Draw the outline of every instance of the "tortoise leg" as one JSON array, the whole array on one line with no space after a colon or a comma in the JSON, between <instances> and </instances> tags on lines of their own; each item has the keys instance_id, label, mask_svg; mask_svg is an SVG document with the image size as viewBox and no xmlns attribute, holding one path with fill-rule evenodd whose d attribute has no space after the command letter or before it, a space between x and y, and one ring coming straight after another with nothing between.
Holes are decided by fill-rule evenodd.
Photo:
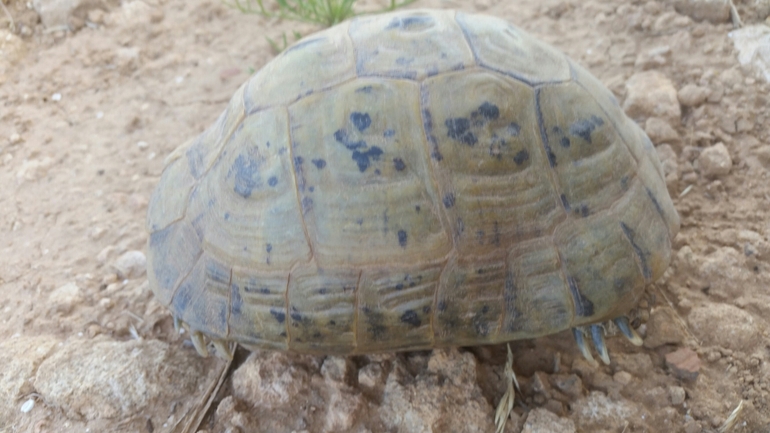
<instances>
[{"instance_id":1,"label":"tortoise leg","mask_svg":"<svg viewBox=\"0 0 770 433\"><path fill-rule=\"evenodd\" d=\"M603 363L609 365L610 361L604 337L604 328L602 324L594 324L586 326L581 326L572 328L574 337L581 353L588 362L593 366L598 365L586 343L585 335L590 334L593 344ZM618 328L625 338L635 345L640 347L643 343L643 340L630 325L627 316L620 316L612 320L612 321Z\"/></svg>"}]
</instances>

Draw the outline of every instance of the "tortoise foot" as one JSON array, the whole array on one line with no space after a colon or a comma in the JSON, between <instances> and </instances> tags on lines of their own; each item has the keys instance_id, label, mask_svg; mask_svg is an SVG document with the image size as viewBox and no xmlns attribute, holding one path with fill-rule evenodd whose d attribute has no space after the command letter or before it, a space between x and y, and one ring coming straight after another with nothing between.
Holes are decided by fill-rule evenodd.
<instances>
[{"instance_id":1,"label":"tortoise foot","mask_svg":"<svg viewBox=\"0 0 770 433\"><path fill-rule=\"evenodd\" d=\"M595 349L604 364L609 365L610 360L604 337L604 325L600 324L594 324L572 328L574 337L581 353L590 364L595 366L598 365L591 352L586 342L585 335L590 335L592 341ZM633 344L640 347L644 341L642 339L630 325L627 316L621 316L612 320L625 338Z\"/></svg>"}]
</instances>

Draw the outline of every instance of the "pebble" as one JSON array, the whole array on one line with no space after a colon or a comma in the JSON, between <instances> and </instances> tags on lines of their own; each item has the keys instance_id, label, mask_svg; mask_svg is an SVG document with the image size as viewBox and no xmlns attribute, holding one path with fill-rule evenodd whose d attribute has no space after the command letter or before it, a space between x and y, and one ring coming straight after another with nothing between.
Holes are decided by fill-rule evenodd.
<instances>
[{"instance_id":1,"label":"pebble","mask_svg":"<svg viewBox=\"0 0 770 433\"><path fill-rule=\"evenodd\" d=\"M577 398L583 395L583 384L581 379L577 375L573 374L565 375L567 374L556 374L551 376L551 384L557 389L572 398Z\"/></svg>"},{"instance_id":2,"label":"pebble","mask_svg":"<svg viewBox=\"0 0 770 433\"><path fill-rule=\"evenodd\" d=\"M19 410L17 403L21 398L35 391L30 380L41 363L58 342L54 337L46 335L36 336L23 335L23 338L8 338L0 343L0 365L2 365L2 373L0 373L0 420L12 420L12 414Z\"/></svg>"},{"instance_id":3,"label":"pebble","mask_svg":"<svg viewBox=\"0 0 770 433\"><path fill-rule=\"evenodd\" d=\"M670 353L665 356L666 365L675 377L685 381L693 381L698 378L701 363L697 353L688 348L682 348Z\"/></svg>"},{"instance_id":4,"label":"pebble","mask_svg":"<svg viewBox=\"0 0 770 433\"><path fill-rule=\"evenodd\" d=\"M703 150L698 158L698 165L703 176L711 179L720 177L729 174L733 163L728 150L722 142L720 142L712 146Z\"/></svg>"},{"instance_id":5,"label":"pebble","mask_svg":"<svg viewBox=\"0 0 770 433\"><path fill-rule=\"evenodd\" d=\"M384 374L382 367L379 363L371 363L358 370L358 384L366 389L373 389L382 382Z\"/></svg>"},{"instance_id":6,"label":"pebble","mask_svg":"<svg viewBox=\"0 0 770 433\"><path fill-rule=\"evenodd\" d=\"M629 78L626 84L626 98L623 104L623 108L628 115L635 119L645 119L651 117L659 117L667 120L671 125L680 123L681 111L676 90L670 80L664 75L657 71L646 71L635 74Z\"/></svg>"},{"instance_id":7,"label":"pebble","mask_svg":"<svg viewBox=\"0 0 770 433\"><path fill-rule=\"evenodd\" d=\"M687 84L678 91L677 96L681 105L687 107L694 107L699 105L706 101L709 96L710 92L708 88L699 86L694 84Z\"/></svg>"},{"instance_id":8,"label":"pebble","mask_svg":"<svg viewBox=\"0 0 770 433\"><path fill-rule=\"evenodd\" d=\"M712 345L735 350L739 350L749 353L754 351L764 329L763 323L759 322L749 313L733 305L721 303L716 303L712 305L694 308L689 314L687 319L694 334L706 345Z\"/></svg>"},{"instance_id":9,"label":"pebble","mask_svg":"<svg viewBox=\"0 0 770 433\"><path fill-rule=\"evenodd\" d=\"M297 362L300 357L282 352L254 351L249 356L245 362L233 373L233 393L237 398L245 401L254 407L269 408L278 408L296 402L299 395L306 391L310 383L311 374L308 364Z\"/></svg>"},{"instance_id":10,"label":"pebble","mask_svg":"<svg viewBox=\"0 0 770 433\"><path fill-rule=\"evenodd\" d=\"M663 307L654 309L651 313L647 325L648 332L644 342L644 347L652 349L669 344L679 345L684 340L685 334L674 313L670 308Z\"/></svg>"},{"instance_id":11,"label":"pebble","mask_svg":"<svg viewBox=\"0 0 770 433\"><path fill-rule=\"evenodd\" d=\"M638 417L640 410L633 402L629 401L622 397L614 398L610 398L602 392L598 391L592 391L586 396L578 400L571 405L572 409L573 418L581 427L581 431L602 431L608 426L624 426L629 419Z\"/></svg>"},{"instance_id":12,"label":"pebble","mask_svg":"<svg viewBox=\"0 0 770 433\"><path fill-rule=\"evenodd\" d=\"M23 403L20 409L21 413L27 413L31 411L34 407L35 406L35 402L34 398L30 398Z\"/></svg>"},{"instance_id":13,"label":"pebble","mask_svg":"<svg viewBox=\"0 0 770 433\"><path fill-rule=\"evenodd\" d=\"M706 20L716 24L726 22L730 19L730 3L726 0L675 0L673 3L676 11L681 14L686 15L696 21L701 21Z\"/></svg>"},{"instance_id":14,"label":"pebble","mask_svg":"<svg viewBox=\"0 0 770 433\"><path fill-rule=\"evenodd\" d=\"M671 404L676 406L684 403L686 397L686 393L683 387L677 386L672 386L668 388L669 393L669 397Z\"/></svg>"},{"instance_id":15,"label":"pebble","mask_svg":"<svg viewBox=\"0 0 770 433\"><path fill-rule=\"evenodd\" d=\"M573 433L577 431L575 424L571 419L560 417L550 411L543 408L536 408L529 411L526 421L523 427L522 433Z\"/></svg>"},{"instance_id":16,"label":"pebble","mask_svg":"<svg viewBox=\"0 0 770 433\"><path fill-rule=\"evenodd\" d=\"M65 315L71 313L74 307L83 301L83 296L81 290L76 284L71 282L59 287L51 292L48 298L52 311L61 313Z\"/></svg>"},{"instance_id":17,"label":"pebble","mask_svg":"<svg viewBox=\"0 0 770 433\"><path fill-rule=\"evenodd\" d=\"M133 279L141 277L146 274L146 257L141 251L131 250L124 253L115 260L113 267L117 275L119 280L128 279Z\"/></svg>"},{"instance_id":18,"label":"pebble","mask_svg":"<svg viewBox=\"0 0 770 433\"><path fill-rule=\"evenodd\" d=\"M675 129L671 126L669 122L663 119L656 117L649 117L645 123L645 131L653 143L657 145L664 143L679 142L679 136Z\"/></svg>"},{"instance_id":19,"label":"pebble","mask_svg":"<svg viewBox=\"0 0 770 433\"><path fill-rule=\"evenodd\" d=\"M631 382L633 378L631 374L627 372L623 371L619 371L613 375L613 380L623 385L627 385Z\"/></svg>"},{"instance_id":20,"label":"pebble","mask_svg":"<svg viewBox=\"0 0 770 433\"><path fill-rule=\"evenodd\" d=\"M172 401L197 392L199 379L204 377L199 357L189 357L182 352L156 340L131 340L123 342L114 341L104 338L99 340L73 340L62 347L40 364L33 382L36 390L49 405L62 408L69 417L83 417L89 420L119 417L123 419L147 410L154 403Z\"/></svg>"},{"instance_id":21,"label":"pebble","mask_svg":"<svg viewBox=\"0 0 770 433\"><path fill-rule=\"evenodd\" d=\"M747 25L740 29L732 31L728 35L732 40L735 48L738 52L738 60L740 64L751 68L768 82L770 82L770 49L770 26L762 24Z\"/></svg>"}]
</instances>

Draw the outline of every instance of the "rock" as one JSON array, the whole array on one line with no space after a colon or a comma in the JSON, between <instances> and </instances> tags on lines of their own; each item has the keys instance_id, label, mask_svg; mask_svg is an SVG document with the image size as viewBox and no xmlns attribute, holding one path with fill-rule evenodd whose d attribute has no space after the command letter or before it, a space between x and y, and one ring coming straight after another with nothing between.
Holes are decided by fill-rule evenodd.
<instances>
[{"instance_id":1,"label":"rock","mask_svg":"<svg viewBox=\"0 0 770 433\"><path fill-rule=\"evenodd\" d=\"M704 345L712 345L735 350L739 350L749 353L754 351L763 331L764 325L747 312L730 304L714 303L707 306L693 308L688 317L690 328L695 335L702 340Z\"/></svg>"},{"instance_id":2,"label":"rock","mask_svg":"<svg viewBox=\"0 0 770 433\"><path fill-rule=\"evenodd\" d=\"M671 48L668 46L662 46L640 53L637 57L634 66L638 69L643 70L647 70L661 67L665 65L670 61L672 54Z\"/></svg>"},{"instance_id":3,"label":"rock","mask_svg":"<svg viewBox=\"0 0 770 433\"><path fill-rule=\"evenodd\" d=\"M645 131L653 143L657 145L663 143L679 142L679 135L669 123L668 121L657 117L649 117L645 123Z\"/></svg>"},{"instance_id":4,"label":"rock","mask_svg":"<svg viewBox=\"0 0 770 433\"><path fill-rule=\"evenodd\" d=\"M620 353L616 354L613 354L612 360L617 363L619 369L630 373L638 378L644 379L653 368L653 364L649 354L645 353L637 353L627 354Z\"/></svg>"},{"instance_id":5,"label":"rock","mask_svg":"<svg viewBox=\"0 0 770 433\"><path fill-rule=\"evenodd\" d=\"M631 117L637 119L645 119L651 117L659 117L673 124L680 123L681 112L677 94L672 82L664 75L657 71L646 71L635 74L629 78L626 84L627 95L622 108Z\"/></svg>"},{"instance_id":6,"label":"rock","mask_svg":"<svg viewBox=\"0 0 770 433\"><path fill-rule=\"evenodd\" d=\"M188 357L180 351L156 340L134 340L121 342L104 340L77 340L69 343L42 362L34 379L35 388L49 404L60 407L71 417L84 417L89 420L109 418L126 418L146 410L155 402L170 401L197 391L198 378L203 376L198 357Z\"/></svg>"},{"instance_id":7,"label":"rock","mask_svg":"<svg viewBox=\"0 0 770 433\"><path fill-rule=\"evenodd\" d=\"M49 29L56 28L65 28L71 30L78 30L84 26L87 15L89 11L100 7L100 0L33 0L32 4L35 10L38 14L44 26Z\"/></svg>"},{"instance_id":8,"label":"rock","mask_svg":"<svg viewBox=\"0 0 770 433\"><path fill-rule=\"evenodd\" d=\"M725 300L737 298L743 294L743 284L749 282L754 278L746 263L746 255L734 247L720 247L704 258L693 255L690 259L692 264L697 266L697 272L698 278L704 286L708 288L708 293L716 298ZM731 238L727 242L734 243L737 239ZM733 235L737 237L734 231Z\"/></svg>"},{"instance_id":9,"label":"rock","mask_svg":"<svg viewBox=\"0 0 770 433\"><path fill-rule=\"evenodd\" d=\"M677 155L673 148L668 144L662 144L656 147L656 151L661 161L667 187L672 196L676 194L677 189L680 176L679 165Z\"/></svg>"},{"instance_id":10,"label":"rock","mask_svg":"<svg viewBox=\"0 0 770 433\"><path fill-rule=\"evenodd\" d=\"M573 421L567 418L562 418L543 408L535 408L528 413L526 421L523 428L522 433L565 433L577 431Z\"/></svg>"},{"instance_id":11,"label":"rock","mask_svg":"<svg viewBox=\"0 0 770 433\"><path fill-rule=\"evenodd\" d=\"M61 313L66 315L70 313L76 305L80 304L83 300L81 289L74 283L68 283L52 291L49 295L48 299L51 306L51 311Z\"/></svg>"},{"instance_id":12,"label":"rock","mask_svg":"<svg viewBox=\"0 0 770 433\"><path fill-rule=\"evenodd\" d=\"M678 386L673 386L668 389L669 394L669 398L671 402L671 404L676 406L684 403L686 396L686 392L682 387Z\"/></svg>"},{"instance_id":13,"label":"rock","mask_svg":"<svg viewBox=\"0 0 770 433\"><path fill-rule=\"evenodd\" d=\"M385 429L403 433L476 432L483 433L493 431L494 410L482 394L476 380L476 361L471 353L461 353L456 349L434 350L430 358L427 371L412 378L401 359L396 359L386 382L380 413Z\"/></svg>"},{"instance_id":14,"label":"rock","mask_svg":"<svg viewBox=\"0 0 770 433\"><path fill-rule=\"evenodd\" d=\"M730 19L730 2L727 0L673 0L675 10L679 13L688 16L696 21L701 21L706 20L716 24L726 22Z\"/></svg>"},{"instance_id":15,"label":"rock","mask_svg":"<svg viewBox=\"0 0 770 433\"><path fill-rule=\"evenodd\" d=\"M692 84L687 84L677 92L677 96L679 101L682 106L691 107L697 106L706 101L710 94L710 90L708 88L699 86Z\"/></svg>"},{"instance_id":16,"label":"rock","mask_svg":"<svg viewBox=\"0 0 770 433\"><path fill-rule=\"evenodd\" d=\"M358 384L366 389L373 389L383 381L384 373L382 366L378 363L371 363L358 370Z\"/></svg>"},{"instance_id":17,"label":"rock","mask_svg":"<svg viewBox=\"0 0 770 433\"><path fill-rule=\"evenodd\" d=\"M134 279L144 276L146 272L146 256L140 251L132 250L124 253L119 257L118 257L113 266L119 279Z\"/></svg>"},{"instance_id":18,"label":"rock","mask_svg":"<svg viewBox=\"0 0 770 433\"><path fill-rule=\"evenodd\" d=\"M366 405L364 400L360 393L349 387L344 386L331 388L325 413L323 431L331 433L333 432L348 431L356 422L359 417L359 415Z\"/></svg>"},{"instance_id":19,"label":"rock","mask_svg":"<svg viewBox=\"0 0 770 433\"><path fill-rule=\"evenodd\" d=\"M33 392L34 388L30 382L39 365L52 350L58 341L51 336L46 335L33 337L24 335L16 338L10 338L0 342L0 364L3 368L0 372L0 419L7 420L11 419L11 414L19 410L17 403L19 399Z\"/></svg>"},{"instance_id":20,"label":"rock","mask_svg":"<svg viewBox=\"0 0 770 433\"><path fill-rule=\"evenodd\" d=\"M578 400L572 404L573 418L577 423L581 431L601 431L608 426L623 426L628 421L634 418L639 419L641 410L632 402L622 397L610 399L602 392L593 390L590 394Z\"/></svg>"},{"instance_id":21,"label":"rock","mask_svg":"<svg viewBox=\"0 0 770 433\"><path fill-rule=\"evenodd\" d=\"M297 362L301 357L281 352L261 351L253 351L248 358L233 374L233 394L238 398L256 407L274 408L286 405L293 401L309 387L311 374L307 366L301 362Z\"/></svg>"},{"instance_id":22,"label":"rock","mask_svg":"<svg viewBox=\"0 0 770 433\"><path fill-rule=\"evenodd\" d=\"M712 146L703 150L697 160L702 175L708 178L717 178L729 174L732 167L732 160L728 151L724 144L720 142Z\"/></svg>"},{"instance_id":23,"label":"rock","mask_svg":"<svg viewBox=\"0 0 770 433\"><path fill-rule=\"evenodd\" d=\"M633 377L630 373L623 371L619 371L613 375L613 380L619 383L624 386L629 384L632 381Z\"/></svg>"},{"instance_id":24,"label":"rock","mask_svg":"<svg viewBox=\"0 0 770 433\"><path fill-rule=\"evenodd\" d=\"M583 384L581 379L577 375L573 374L566 375L564 374L556 374L551 376L551 384L558 390L572 398L577 398L583 395Z\"/></svg>"},{"instance_id":25,"label":"rock","mask_svg":"<svg viewBox=\"0 0 770 433\"><path fill-rule=\"evenodd\" d=\"M670 353L665 356L666 364L670 371L679 379L687 381L694 381L698 377L701 364L697 353L688 348L682 348ZM682 388L682 402L684 399L684 391ZM681 404L679 403L673 403L673 397L671 402L674 404Z\"/></svg>"},{"instance_id":26,"label":"rock","mask_svg":"<svg viewBox=\"0 0 770 433\"><path fill-rule=\"evenodd\" d=\"M758 75L762 77L768 82L770 82L770 26L763 24L747 25L740 29L732 31L728 35L733 41L734 46L738 53L738 61L742 65L751 67Z\"/></svg>"},{"instance_id":27,"label":"rock","mask_svg":"<svg viewBox=\"0 0 770 433\"><path fill-rule=\"evenodd\" d=\"M651 313L647 325L648 332L644 342L645 347L653 349L668 344L680 344L684 339L685 333L676 317L673 311L669 308L664 307L654 309Z\"/></svg>"}]
</instances>

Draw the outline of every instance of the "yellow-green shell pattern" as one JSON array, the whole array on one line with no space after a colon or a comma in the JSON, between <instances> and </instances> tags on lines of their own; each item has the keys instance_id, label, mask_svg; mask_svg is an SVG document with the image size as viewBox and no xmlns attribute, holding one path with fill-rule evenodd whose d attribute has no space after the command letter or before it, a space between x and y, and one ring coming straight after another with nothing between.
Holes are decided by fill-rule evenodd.
<instances>
[{"instance_id":1,"label":"yellow-green shell pattern","mask_svg":"<svg viewBox=\"0 0 770 433\"><path fill-rule=\"evenodd\" d=\"M501 19L452 11L415 10L357 18L313 35L291 46L242 85L214 125L171 154L148 208L148 279L156 297L193 331L220 342L236 342L248 348L269 348L301 352L347 354L495 343L540 336L613 318L632 309L647 284L659 278L668 266L679 219L666 188L660 162L648 137L620 108L615 98L596 78L560 52Z\"/></svg>"}]
</instances>

